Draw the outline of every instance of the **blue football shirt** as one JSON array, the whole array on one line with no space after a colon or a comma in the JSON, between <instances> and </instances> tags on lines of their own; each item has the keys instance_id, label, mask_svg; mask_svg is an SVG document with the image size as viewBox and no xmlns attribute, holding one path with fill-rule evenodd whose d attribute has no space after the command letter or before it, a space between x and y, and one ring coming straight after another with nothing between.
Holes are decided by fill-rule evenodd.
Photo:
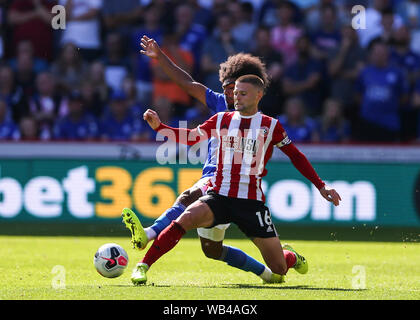
<instances>
[{"instance_id":1,"label":"blue football shirt","mask_svg":"<svg viewBox=\"0 0 420 320\"><path fill-rule=\"evenodd\" d=\"M226 102L225 95L221 93L217 93L208 88L206 91L206 104L209 109L215 114L219 112L227 111L228 107ZM206 177L213 176L216 169L216 150L218 145L218 141L213 137L211 137L208 142L208 153L206 161L203 167L202 178Z\"/></svg>"},{"instance_id":2,"label":"blue football shirt","mask_svg":"<svg viewBox=\"0 0 420 320\"><path fill-rule=\"evenodd\" d=\"M393 131L398 131L400 128L399 109L401 96L409 91L407 81L402 72L397 68L391 66L383 68L377 68L374 66L366 66L362 71L359 77L357 85L358 89L362 96L361 115L364 119L375 124L386 128Z\"/></svg>"},{"instance_id":3,"label":"blue football shirt","mask_svg":"<svg viewBox=\"0 0 420 320\"><path fill-rule=\"evenodd\" d=\"M54 135L55 139L64 140L85 140L95 138L97 138L98 134L98 125L94 117L86 114L77 121L73 121L69 116L64 117L58 121L54 128Z\"/></svg>"}]
</instances>

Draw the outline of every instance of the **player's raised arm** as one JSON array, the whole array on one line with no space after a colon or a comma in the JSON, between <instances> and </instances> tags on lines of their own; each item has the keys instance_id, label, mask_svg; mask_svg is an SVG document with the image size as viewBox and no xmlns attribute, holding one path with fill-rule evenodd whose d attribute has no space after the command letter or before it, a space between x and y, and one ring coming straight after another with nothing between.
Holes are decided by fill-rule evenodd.
<instances>
[{"instance_id":1,"label":"player's raised arm","mask_svg":"<svg viewBox=\"0 0 420 320\"><path fill-rule=\"evenodd\" d=\"M212 134L215 135L215 127L217 119L218 114L213 116L195 129L177 128L171 127L162 123L157 113L151 109L147 109L143 115L143 119L148 122L148 123L151 128L169 139L179 143L189 145L193 145L197 143L210 138Z\"/></svg>"},{"instance_id":2,"label":"player's raised arm","mask_svg":"<svg viewBox=\"0 0 420 320\"><path fill-rule=\"evenodd\" d=\"M155 40L144 35L141 40L140 44L142 48L140 52L145 55L153 59L156 59L159 65L165 73L171 80L177 84L190 95L206 105L206 93L207 87L200 83L195 81L189 74L178 66L161 50L159 46Z\"/></svg>"}]
</instances>

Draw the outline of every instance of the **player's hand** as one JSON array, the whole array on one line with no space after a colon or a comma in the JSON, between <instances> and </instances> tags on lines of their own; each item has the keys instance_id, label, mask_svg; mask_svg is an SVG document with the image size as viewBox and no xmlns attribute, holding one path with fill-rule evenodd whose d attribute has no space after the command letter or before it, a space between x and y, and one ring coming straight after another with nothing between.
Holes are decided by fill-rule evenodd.
<instances>
[{"instance_id":1,"label":"player's hand","mask_svg":"<svg viewBox=\"0 0 420 320\"><path fill-rule=\"evenodd\" d=\"M151 58L157 58L160 52L160 50L159 46L155 40L147 37L145 34L141 39L140 46L141 44L142 49L140 52L145 55Z\"/></svg>"},{"instance_id":2,"label":"player's hand","mask_svg":"<svg viewBox=\"0 0 420 320\"><path fill-rule=\"evenodd\" d=\"M159 117L158 114L154 111L150 109L147 109L143 115L143 119L148 122L149 126L154 130L159 127L161 122Z\"/></svg>"},{"instance_id":3,"label":"player's hand","mask_svg":"<svg viewBox=\"0 0 420 320\"><path fill-rule=\"evenodd\" d=\"M336 206L340 205L339 204L339 201L341 201L341 197L340 196L336 191L335 189L331 189L326 186L325 186L319 190L321 194L327 201L331 202Z\"/></svg>"}]
</instances>

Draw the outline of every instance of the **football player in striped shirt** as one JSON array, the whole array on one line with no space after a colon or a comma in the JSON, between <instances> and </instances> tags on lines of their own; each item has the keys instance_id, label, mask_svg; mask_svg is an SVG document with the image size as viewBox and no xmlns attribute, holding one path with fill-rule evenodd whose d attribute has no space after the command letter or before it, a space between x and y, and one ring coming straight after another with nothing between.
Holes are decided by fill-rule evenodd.
<instances>
[{"instance_id":1,"label":"football player in striped shirt","mask_svg":"<svg viewBox=\"0 0 420 320\"><path fill-rule=\"evenodd\" d=\"M265 66L259 58L248 54L240 53L229 57L225 62L220 65L219 76L223 89L223 93L216 93L195 80L187 73L172 62L159 47L155 40L144 36L141 41L142 53L157 61L159 65L170 78L189 94L204 104L214 113L221 112L234 109L233 89L235 85L235 81L239 76L247 74L254 74L264 79L265 85L269 84ZM156 220L152 226L143 229L140 220L130 208L124 208L122 214L123 220L132 234L132 242L137 249L144 249L148 243L156 238L169 224L183 213L186 207L205 194L208 180L213 176L216 169L216 160L215 155L216 139L212 138L209 142L209 149L208 156L204 165L201 179L193 186L179 196L172 207L167 210ZM200 238L202 249L206 257L225 262L229 265L244 271L251 272L260 277L264 283L281 283L284 279L279 275L274 273L264 265L241 250L223 243L225 232L230 224L222 224L209 228L198 228L197 231Z\"/></svg>"},{"instance_id":2,"label":"football player in striped shirt","mask_svg":"<svg viewBox=\"0 0 420 320\"><path fill-rule=\"evenodd\" d=\"M280 148L290 159L295 167L318 188L321 195L327 200L338 206L341 199L336 190L328 188L319 177L307 159L290 140L280 123L275 119L264 115L258 112L258 104L264 94L264 81L256 75L244 75L235 80L234 99L235 111L218 113L195 129L171 128L161 123L157 113L149 109L144 114L144 118L153 129L172 140L185 144L192 145L210 137L218 139L216 171L209 184L207 194L186 208L182 214L161 232L142 260L137 265L132 275L133 284L141 284L147 281L147 271L160 257L172 249L187 231L197 228L209 228L219 224L235 223L247 237L251 239L258 248L269 268L276 274L285 275L290 267L301 273L306 273L308 269L307 260L289 246L282 247L268 209L265 205L265 198L261 186L261 178L267 174L266 165L272 154L274 146Z\"/></svg>"}]
</instances>

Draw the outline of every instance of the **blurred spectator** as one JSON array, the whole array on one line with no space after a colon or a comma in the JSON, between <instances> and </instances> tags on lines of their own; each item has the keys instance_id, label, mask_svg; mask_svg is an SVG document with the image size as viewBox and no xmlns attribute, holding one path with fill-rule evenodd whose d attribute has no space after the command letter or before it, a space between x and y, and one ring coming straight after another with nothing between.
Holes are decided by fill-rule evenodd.
<instances>
[{"instance_id":1,"label":"blurred spectator","mask_svg":"<svg viewBox=\"0 0 420 320\"><path fill-rule=\"evenodd\" d=\"M309 115L312 116L319 114L321 101L320 86L322 78L322 72L321 65L319 61L311 57L311 44L308 36L304 35L297 39L298 60L286 69L283 81L283 86L284 94L288 96L297 96L301 98Z\"/></svg>"},{"instance_id":2,"label":"blurred spectator","mask_svg":"<svg viewBox=\"0 0 420 320\"><path fill-rule=\"evenodd\" d=\"M175 114L179 115L184 113L191 102L190 96L182 90L172 81L170 79L159 66L157 61L154 58L151 62L153 74L153 85L154 89L153 94L153 104L157 99L162 97L168 99L175 109ZM164 36L161 49L174 63L189 74L192 72L194 64L194 58L191 52L180 47L178 35L172 30L167 30Z\"/></svg>"},{"instance_id":3,"label":"blurred spectator","mask_svg":"<svg viewBox=\"0 0 420 320\"><path fill-rule=\"evenodd\" d=\"M351 136L351 132L350 123L346 119L343 114L342 107L339 101L332 99L327 99L324 103L323 112L319 120L318 129L319 136L321 142L328 142L335 143L348 142Z\"/></svg>"},{"instance_id":4,"label":"blurred spectator","mask_svg":"<svg viewBox=\"0 0 420 320\"><path fill-rule=\"evenodd\" d=\"M102 0L59 0L59 4L65 6L66 12L66 27L62 34L61 44L64 45L71 42L77 46L83 59L90 62L98 58L101 52L100 25L100 10L102 6Z\"/></svg>"},{"instance_id":5,"label":"blurred spectator","mask_svg":"<svg viewBox=\"0 0 420 320\"><path fill-rule=\"evenodd\" d=\"M420 4L418 0L408 0L404 1L398 1L397 5L396 6L396 12L402 19L405 25L411 29L419 29L420 27Z\"/></svg>"},{"instance_id":6,"label":"blurred spectator","mask_svg":"<svg viewBox=\"0 0 420 320\"><path fill-rule=\"evenodd\" d=\"M259 108L264 113L291 123L291 129L298 141L347 142L350 134L361 141L411 141L420 130L420 0L188 0L184 1L160 0L0 0L0 57L5 65L0 65L0 98L6 102L5 119L19 125L23 140L58 138L58 133L64 132L59 139L97 139L101 130L106 140L143 140L148 136L154 138L156 133L143 126L140 133L130 134L137 127L129 121L141 121L144 109L151 106L159 111L168 123L178 126L178 119L187 120L189 127L203 121L210 115L204 105L198 104L167 77L155 61L140 53L140 38L145 35L156 40L164 52L180 67L214 91L221 91L218 66L230 56L240 52L252 53L265 63L270 81ZM54 32L50 26L52 6L57 3L67 6L67 29ZM350 25L354 16L350 11L354 5L366 6L366 29L356 30ZM59 53L52 52L52 42ZM368 61L365 47L370 49ZM95 119L101 119L100 129Z\"/></svg>"},{"instance_id":7,"label":"blurred spectator","mask_svg":"<svg viewBox=\"0 0 420 320\"><path fill-rule=\"evenodd\" d=\"M86 113L80 92L74 91L69 95L68 110L68 114L56 122L54 129L54 138L57 140L83 140L87 141L96 139L98 136L98 126L94 117Z\"/></svg>"},{"instance_id":8,"label":"blurred spectator","mask_svg":"<svg viewBox=\"0 0 420 320\"><path fill-rule=\"evenodd\" d=\"M344 25L341 30L341 39L340 47L330 52L328 70L331 79L330 86L330 97L337 100L342 104L344 113L349 118L354 119L357 114L357 109L354 97L356 80L365 63L366 54L359 44L357 33L350 25Z\"/></svg>"},{"instance_id":9,"label":"blurred spectator","mask_svg":"<svg viewBox=\"0 0 420 320\"><path fill-rule=\"evenodd\" d=\"M27 40L22 40L17 44L16 55L12 58L9 61L9 65L16 71L17 67L17 63L18 57L26 55L32 57L33 63L33 71L36 73L42 72L47 70L49 66L47 61L44 59L39 58L34 55L34 50L31 41Z\"/></svg>"},{"instance_id":10,"label":"blurred spectator","mask_svg":"<svg viewBox=\"0 0 420 320\"><path fill-rule=\"evenodd\" d=\"M195 103L193 107L188 109L183 120L187 121L187 127L191 129L195 128L199 125L203 123L207 120L212 116L212 111L206 106L201 103L197 102L198 103Z\"/></svg>"},{"instance_id":11,"label":"blurred spectator","mask_svg":"<svg viewBox=\"0 0 420 320\"><path fill-rule=\"evenodd\" d=\"M194 18L194 9L190 5L186 3L182 3L176 7L175 12L175 33L178 38L180 47L185 50L190 52L193 54L194 62L193 69L191 74L195 76L198 74L200 67L199 63L202 55L202 49L203 43L207 36L205 28L201 25L193 22Z\"/></svg>"},{"instance_id":12,"label":"blurred spectator","mask_svg":"<svg viewBox=\"0 0 420 320\"><path fill-rule=\"evenodd\" d=\"M319 136L316 130L316 122L311 117L307 117L304 103L300 98L294 97L288 99L285 103L285 113L279 116L278 120L282 125L289 137L293 142L319 142Z\"/></svg>"},{"instance_id":13,"label":"blurred spectator","mask_svg":"<svg viewBox=\"0 0 420 320\"><path fill-rule=\"evenodd\" d=\"M20 120L19 125L19 129L20 131L19 136L19 140L26 141L35 141L39 140L39 130L38 123L33 117L27 116L25 116Z\"/></svg>"},{"instance_id":14,"label":"blurred spectator","mask_svg":"<svg viewBox=\"0 0 420 320\"><path fill-rule=\"evenodd\" d=\"M33 57L28 54L23 54L17 57L17 64L15 74L16 85L22 89L23 95L25 100L29 99L35 92L35 80L36 74L34 70L34 64Z\"/></svg>"},{"instance_id":15,"label":"blurred spectator","mask_svg":"<svg viewBox=\"0 0 420 320\"><path fill-rule=\"evenodd\" d=\"M420 55L420 0L407 0L405 1L399 1L396 8L396 13L403 19L404 23L411 31L411 41L410 45L413 51Z\"/></svg>"},{"instance_id":16,"label":"blurred spectator","mask_svg":"<svg viewBox=\"0 0 420 320\"><path fill-rule=\"evenodd\" d=\"M243 2L236 1L229 3L229 10L235 22L235 23L232 29L232 37L238 42L248 45L253 41L253 36L256 29L256 25L253 21L253 7L251 3L247 1Z\"/></svg>"},{"instance_id":17,"label":"blurred spectator","mask_svg":"<svg viewBox=\"0 0 420 320\"><path fill-rule=\"evenodd\" d=\"M227 5L227 0L212 0L213 3L212 4L211 9L213 21L212 20L211 32L213 32L217 25L217 20L219 16L228 13L226 9Z\"/></svg>"},{"instance_id":18,"label":"blurred spectator","mask_svg":"<svg viewBox=\"0 0 420 320\"><path fill-rule=\"evenodd\" d=\"M316 5L319 1L320 0L289 0L289 1L302 10L303 10L305 14L307 12Z\"/></svg>"},{"instance_id":19,"label":"blurred spectator","mask_svg":"<svg viewBox=\"0 0 420 320\"><path fill-rule=\"evenodd\" d=\"M126 95L123 91L116 91L111 95L110 102L110 113L105 114L100 124L100 135L102 140L123 141L138 141L144 139L143 128L143 119L138 115L134 116L129 107Z\"/></svg>"},{"instance_id":20,"label":"blurred spectator","mask_svg":"<svg viewBox=\"0 0 420 320\"><path fill-rule=\"evenodd\" d=\"M315 5L311 6L305 10L304 22L306 30L316 30L323 22L322 12L324 7L333 6L336 8L336 28L339 28L342 22L343 22L347 19L349 19L352 14L351 9L356 3L353 4L352 1L344 0L317 0ZM366 7L366 2L370 0L357 0L357 4L362 5ZM348 9L345 5L349 5Z\"/></svg>"},{"instance_id":21,"label":"blurred spectator","mask_svg":"<svg viewBox=\"0 0 420 320\"><path fill-rule=\"evenodd\" d=\"M221 85L219 79L219 64L226 61L228 57L235 54L246 50L243 44L234 40L232 36L232 17L226 13L218 16L217 19L217 24L213 34L205 42L203 48L203 55L201 61L201 73L203 77L203 83L209 88L214 91L219 92L221 91Z\"/></svg>"},{"instance_id":22,"label":"blurred spectator","mask_svg":"<svg viewBox=\"0 0 420 320\"><path fill-rule=\"evenodd\" d=\"M39 127L39 137L43 140L48 140L52 139L52 131L55 120L59 114L59 111L64 108L62 96L57 94L56 89L56 83L53 75L49 72L43 72L38 74L36 80L36 93L31 97L27 114L37 121L37 127Z\"/></svg>"},{"instance_id":23,"label":"blurred spectator","mask_svg":"<svg viewBox=\"0 0 420 320\"><path fill-rule=\"evenodd\" d=\"M105 68L102 62L96 61L90 64L89 69L87 76L88 82L89 80L92 85L95 93L101 106L106 105L110 94L112 90L106 81L105 76Z\"/></svg>"},{"instance_id":24,"label":"blurred spectator","mask_svg":"<svg viewBox=\"0 0 420 320\"><path fill-rule=\"evenodd\" d=\"M128 58L124 51L125 46L124 44L124 40L119 33L114 32L112 33L108 33L106 37L106 48L105 55L102 59L105 69L105 78L108 86L114 90L119 90L123 79L129 73L130 69L130 63Z\"/></svg>"},{"instance_id":25,"label":"blurred spectator","mask_svg":"<svg viewBox=\"0 0 420 320\"><path fill-rule=\"evenodd\" d=\"M140 4L139 0L104 0L101 10L103 22L105 28L107 32L117 32L123 36L125 41L125 37L129 35L132 27L142 19L143 15L143 9Z\"/></svg>"},{"instance_id":26,"label":"blurred spectator","mask_svg":"<svg viewBox=\"0 0 420 320\"><path fill-rule=\"evenodd\" d=\"M337 51L340 45L341 37L340 30L338 26L337 19L337 9L333 4L329 4L322 6L321 11L321 20L320 27L316 29L311 35L311 40L314 46L315 51L317 59L326 59L329 52L333 51Z\"/></svg>"},{"instance_id":27,"label":"blurred spectator","mask_svg":"<svg viewBox=\"0 0 420 320\"><path fill-rule=\"evenodd\" d=\"M59 57L54 61L51 67L51 71L55 77L58 83L60 93L65 94L70 91L76 89L81 82L88 67L87 63L84 62L78 50L75 45L71 43L67 43L61 50Z\"/></svg>"},{"instance_id":28,"label":"blurred spectator","mask_svg":"<svg viewBox=\"0 0 420 320\"><path fill-rule=\"evenodd\" d=\"M137 108L137 112L140 107L140 103L138 101L138 97L136 84L134 79L132 76L128 75L123 80L121 85L121 89L124 93L126 97L127 102L131 109L132 108Z\"/></svg>"},{"instance_id":29,"label":"blurred spectator","mask_svg":"<svg viewBox=\"0 0 420 320\"><path fill-rule=\"evenodd\" d=\"M5 101L7 106L9 106L8 115L10 115L14 109L16 111L16 106L23 102L24 98L23 91L21 87L16 86L15 77L14 73L11 67L7 65L0 66L0 99ZM13 111L13 118L16 119L18 118L18 114L15 115Z\"/></svg>"},{"instance_id":30,"label":"blurred spectator","mask_svg":"<svg viewBox=\"0 0 420 320\"><path fill-rule=\"evenodd\" d=\"M383 10L381 19L382 31L378 36L380 39L390 45L392 44L392 39L394 31L394 30L398 28L399 27L394 27L394 12L392 8L388 8L384 10ZM403 26L402 24L400 27Z\"/></svg>"},{"instance_id":31,"label":"blurred spectator","mask_svg":"<svg viewBox=\"0 0 420 320\"><path fill-rule=\"evenodd\" d=\"M413 88L415 81L420 75L420 56L411 50L410 45L411 38L410 37L410 31L407 26L403 25L397 29L393 32L392 44L390 57L390 61L406 73L408 77L410 88Z\"/></svg>"},{"instance_id":32,"label":"blurred spectator","mask_svg":"<svg viewBox=\"0 0 420 320\"><path fill-rule=\"evenodd\" d=\"M369 64L362 71L358 80L358 88L360 95L360 101L361 105L358 133L358 139L362 141L383 141L394 142L399 139L400 123L399 111L401 106L407 98L408 89L407 82L403 74L399 68L392 66L389 60L389 45L379 40L373 42L369 49Z\"/></svg>"},{"instance_id":33,"label":"blurred spectator","mask_svg":"<svg viewBox=\"0 0 420 320\"><path fill-rule=\"evenodd\" d=\"M187 2L193 10L194 14L193 23L196 24L203 26L207 35L212 29L213 25L213 20L214 18L212 10L208 7L203 6L203 1L195 0L188 0ZM212 2L214 8L214 3L217 2L212 0Z\"/></svg>"},{"instance_id":34,"label":"blurred spectator","mask_svg":"<svg viewBox=\"0 0 420 320\"><path fill-rule=\"evenodd\" d=\"M256 46L252 52L252 54L261 58L265 64L270 81L270 83L266 89L265 94L261 100L259 106L261 111L265 114L274 117L278 116L282 112L281 108L282 94L282 87L281 82L284 70L282 55L273 49L270 42L270 29L265 27L259 27L255 34L255 42Z\"/></svg>"},{"instance_id":35,"label":"blurred spectator","mask_svg":"<svg viewBox=\"0 0 420 320\"><path fill-rule=\"evenodd\" d=\"M8 116L8 109L9 109L5 100L1 99L0 100L0 140L15 140L19 139L19 130L14 121L9 117Z\"/></svg>"},{"instance_id":36,"label":"blurred spectator","mask_svg":"<svg viewBox=\"0 0 420 320\"><path fill-rule=\"evenodd\" d=\"M384 31L382 19L384 12L389 15L391 8L391 0L372 0L372 6L370 6L366 9L365 14L366 28L362 29L358 29L360 43L362 47L366 48L373 39L381 36ZM399 28L403 23L401 17L397 15L393 15L392 28ZM385 19L385 25L389 25L389 17Z\"/></svg>"},{"instance_id":37,"label":"blurred spectator","mask_svg":"<svg viewBox=\"0 0 420 320\"><path fill-rule=\"evenodd\" d=\"M36 93L35 80L38 73L46 70L47 64L43 59L36 58L33 54L31 42L27 41L22 41L18 47L18 54L16 58L12 60L10 64L14 67L16 85L22 93L22 96L18 104L13 105L14 113L14 119L17 124L19 122L20 117L24 115L29 108L29 99ZM36 67L36 62L39 65Z\"/></svg>"},{"instance_id":38,"label":"blurred spectator","mask_svg":"<svg viewBox=\"0 0 420 320\"><path fill-rule=\"evenodd\" d=\"M95 91L95 87L89 79L85 79L82 83L80 87L80 93L82 97L83 104L87 113L99 119L104 111L106 101L102 100L99 92Z\"/></svg>"},{"instance_id":39,"label":"blurred spectator","mask_svg":"<svg viewBox=\"0 0 420 320\"><path fill-rule=\"evenodd\" d=\"M259 7L257 18L258 25L266 27L271 28L277 25L279 21L279 18L277 12L277 6L282 0L263 0Z\"/></svg>"},{"instance_id":40,"label":"blurred spectator","mask_svg":"<svg viewBox=\"0 0 420 320\"><path fill-rule=\"evenodd\" d=\"M13 52L16 52L17 45L23 40L29 40L32 44L35 56L42 59L49 60L53 59L52 58L53 30L51 26L52 15L51 10L56 3L56 1L43 0L13 0L9 9L8 20L13 30Z\"/></svg>"},{"instance_id":41,"label":"blurred spectator","mask_svg":"<svg viewBox=\"0 0 420 320\"><path fill-rule=\"evenodd\" d=\"M9 9L10 1L8 0L0 0L0 59L4 59L2 58L9 56L8 47L6 47L6 43L11 43L10 36L9 37L10 32L8 24L7 17Z\"/></svg>"},{"instance_id":42,"label":"blurred spectator","mask_svg":"<svg viewBox=\"0 0 420 320\"><path fill-rule=\"evenodd\" d=\"M416 80L420 75L420 56L413 52L410 47L410 32L407 26L402 26L393 32L392 45L393 43L390 56L391 63L403 71L407 79L410 92L412 92L415 86ZM412 140L416 137L417 115L417 110L412 105L408 99L406 103L400 107L401 134L401 140L404 141Z\"/></svg>"},{"instance_id":43,"label":"blurred spectator","mask_svg":"<svg viewBox=\"0 0 420 320\"><path fill-rule=\"evenodd\" d=\"M152 106L151 109L156 111L159 115L161 122L173 127L180 127L179 118L175 117L173 111L174 107L170 101L165 97L157 97ZM145 125L145 133L144 133L148 140L153 141L157 141L158 136L161 141L165 140L163 136L159 134L148 125Z\"/></svg>"},{"instance_id":44,"label":"blurred spectator","mask_svg":"<svg viewBox=\"0 0 420 320\"><path fill-rule=\"evenodd\" d=\"M410 98L410 105L413 107L415 115L415 116L412 117L415 118L416 124L416 134L415 138L417 142L420 142L420 78L416 81L412 95Z\"/></svg>"},{"instance_id":45,"label":"blurred spectator","mask_svg":"<svg viewBox=\"0 0 420 320\"><path fill-rule=\"evenodd\" d=\"M140 42L143 35L145 35L156 40L156 42L161 46L163 30L160 24L161 13L158 7L152 3L145 7L144 18L144 22L141 27L133 31L131 41L132 57L134 68L133 72L135 76L138 96L142 104L147 105L151 104L151 97L153 89L152 84L152 75L150 58L140 53Z\"/></svg>"},{"instance_id":46,"label":"blurred spectator","mask_svg":"<svg viewBox=\"0 0 420 320\"><path fill-rule=\"evenodd\" d=\"M303 34L303 30L297 25L293 22L294 12L294 8L292 4L288 1L283 1L278 5L277 12L279 19L279 23L271 29L271 42L274 49L281 53L284 59L284 63L287 67L292 64L297 60L298 50L296 46L298 38Z\"/></svg>"}]
</instances>

